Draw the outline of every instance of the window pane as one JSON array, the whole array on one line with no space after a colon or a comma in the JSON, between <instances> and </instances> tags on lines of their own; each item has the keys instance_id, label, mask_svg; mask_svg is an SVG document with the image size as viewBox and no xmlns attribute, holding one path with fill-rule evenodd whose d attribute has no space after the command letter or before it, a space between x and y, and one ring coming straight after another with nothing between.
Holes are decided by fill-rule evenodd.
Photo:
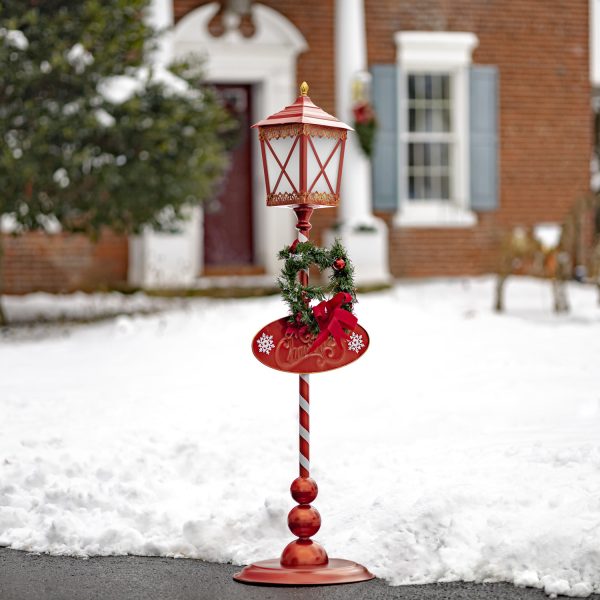
<instances>
[{"instance_id":1,"label":"window pane","mask_svg":"<svg viewBox=\"0 0 600 600\"><path fill-rule=\"evenodd\" d=\"M434 111L430 108L427 108L425 111L426 118L425 121L425 131L430 132L434 131L433 120L433 115Z\"/></svg>"},{"instance_id":2,"label":"window pane","mask_svg":"<svg viewBox=\"0 0 600 600\"><path fill-rule=\"evenodd\" d=\"M430 161L431 166L435 168L441 166L441 150L442 144L435 143L430 145L431 153L431 163Z\"/></svg>"},{"instance_id":3,"label":"window pane","mask_svg":"<svg viewBox=\"0 0 600 600\"><path fill-rule=\"evenodd\" d=\"M416 109L412 108L409 108L409 131L412 132L416 131Z\"/></svg>"},{"instance_id":4,"label":"window pane","mask_svg":"<svg viewBox=\"0 0 600 600\"><path fill-rule=\"evenodd\" d=\"M414 167L422 167L425 165L424 156L424 144L417 143L414 144L415 148L415 158Z\"/></svg>"},{"instance_id":5,"label":"window pane","mask_svg":"<svg viewBox=\"0 0 600 600\"><path fill-rule=\"evenodd\" d=\"M425 75L416 75L415 78L416 85L415 88L415 99L425 99L425 88L426 87L425 80Z\"/></svg>"},{"instance_id":6,"label":"window pane","mask_svg":"<svg viewBox=\"0 0 600 600\"><path fill-rule=\"evenodd\" d=\"M419 108L409 108L409 132L423 132L427 131L427 127L426 120L427 119L426 110Z\"/></svg>"},{"instance_id":7,"label":"window pane","mask_svg":"<svg viewBox=\"0 0 600 600\"><path fill-rule=\"evenodd\" d=\"M415 199L415 177L411 174L409 177L409 190L408 188L409 199Z\"/></svg>"},{"instance_id":8,"label":"window pane","mask_svg":"<svg viewBox=\"0 0 600 600\"><path fill-rule=\"evenodd\" d=\"M408 94L409 100L414 99L416 94L416 90L415 81L416 76L414 75L409 75L408 80Z\"/></svg>"},{"instance_id":9,"label":"window pane","mask_svg":"<svg viewBox=\"0 0 600 600\"><path fill-rule=\"evenodd\" d=\"M441 188L441 199L448 200L450 199L450 187L449 176L445 175L440 178Z\"/></svg>"},{"instance_id":10,"label":"window pane","mask_svg":"<svg viewBox=\"0 0 600 600\"><path fill-rule=\"evenodd\" d=\"M437 174L432 174L431 179L432 190L431 191L431 197L435 199L441 199L441 177Z\"/></svg>"},{"instance_id":11,"label":"window pane","mask_svg":"<svg viewBox=\"0 0 600 600\"><path fill-rule=\"evenodd\" d=\"M408 147L408 195L410 199L421 200L446 200L450 198L450 169L449 165L450 143L432 142L409 142Z\"/></svg>"},{"instance_id":12,"label":"window pane","mask_svg":"<svg viewBox=\"0 0 600 600\"><path fill-rule=\"evenodd\" d=\"M433 198L432 187L431 176L427 174L424 178L424 186L422 199L429 199Z\"/></svg>"},{"instance_id":13,"label":"window pane","mask_svg":"<svg viewBox=\"0 0 600 600\"><path fill-rule=\"evenodd\" d=\"M446 108L442 110L442 118L443 122L442 127L442 131L447 132L451 131L451 112L449 108Z\"/></svg>"},{"instance_id":14,"label":"window pane","mask_svg":"<svg viewBox=\"0 0 600 600\"><path fill-rule=\"evenodd\" d=\"M442 75L436 75L432 77L432 99L437 100L442 100Z\"/></svg>"},{"instance_id":15,"label":"window pane","mask_svg":"<svg viewBox=\"0 0 600 600\"><path fill-rule=\"evenodd\" d=\"M441 166L449 167L449 144L445 143L447 144L440 144L440 162Z\"/></svg>"},{"instance_id":16,"label":"window pane","mask_svg":"<svg viewBox=\"0 0 600 600\"><path fill-rule=\"evenodd\" d=\"M423 151L423 165L427 167L431 165L431 148L432 144L421 144Z\"/></svg>"},{"instance_id":17,"label":"window pane","mask_svg":"<svg viewBox=\"0 0 600 600\"><path fill-rule=\"evenodd\" d=\"M424 95L425 99L430 100L434 98L433 91L433 84L434 76L430 75L425 75L424 78L425 93Z\"/></svg>"},{"instance_id":18,"label":"window pane","mask_svg":"<svg viewBox=\"0 0 600 600\"><path fill-rule=\"evenodd\" d=\"M436 132L441 132L445 131L444 127L443 116L443 110L437 109L433 110L432 130Z\"/></svg>"},{"instance_id":19,"label":"window pane","mask_svg":"<svg viewBox=\"0 0 600 600\"><path fill-rule=\"evenodd\" d=\"M450 76L448 75L443 75L439 77L441 77L442 89L441 97L445 100L450 100Z\"/></svg>"},{"instance_id":20,"label":"window pane","mask_svg":"<svg viewBox=\"0 0 600 600\"><path fill-rule=\"evenodd\" d=\"M414 74L408 76L408 111L409 132L451 132L451 102L449 96L449 91L450 76L437 74Z\"/></svg>"}]
</instances>

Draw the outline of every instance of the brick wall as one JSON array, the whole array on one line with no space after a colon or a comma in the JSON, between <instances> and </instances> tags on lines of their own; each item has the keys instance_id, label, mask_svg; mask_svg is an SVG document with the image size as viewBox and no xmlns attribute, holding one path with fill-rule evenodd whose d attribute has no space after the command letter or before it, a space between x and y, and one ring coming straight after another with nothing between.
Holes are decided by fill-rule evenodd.
<instances>
[{"instance_id":1,"label":"brick wall","mask_svg":"<svg viewBox=\"0 0 600 600\"><path fill-rule=\"evenodd\" d=\"M391 264L395 275L424 275L486 272L493 269L497 258L498 239L502 231L519 224L530 225L542 221L562 221L571 204L588 190L592 129L588 59L588 0L413 0L406 2L391 0L365 0L367 15L368 54L370 63L393 63L397 54L392 34L400 30L430 30L471 31L479 37L479 45L474 54L474 63L498 65L500 77L500 209L492 214L481 215L477 228L455 230L391 229Z\"/></svg>"},{"instance_id":2,"label":"brick wall","mask_svg":"<svg viewBox=\"0 0 600 600\"><path fill-rule=\"evenodd\" d=\"M128 250L127 238L108 232L104 233L96 243L91 242L86 236L64 234L50 235L40 232L32 232L20 236L4 235L2 239L4 254L1 265L3 278L3 293L20 294L41 290L52 292L68 292L80 289L89 290L104 289L125 284L127 280Z\"/></svg>"}]
</instances>

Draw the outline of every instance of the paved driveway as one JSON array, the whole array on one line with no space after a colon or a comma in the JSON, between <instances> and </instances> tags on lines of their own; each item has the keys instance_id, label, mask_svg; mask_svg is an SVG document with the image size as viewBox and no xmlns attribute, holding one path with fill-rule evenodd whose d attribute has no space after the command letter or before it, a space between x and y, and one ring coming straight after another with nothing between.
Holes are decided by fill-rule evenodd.
<instances>
[{"instance_id":1,"label":"paved driveway","mask_svg":"<svg viewBox=\"0 0 600 600\"><path fill-rule=\"evenodd\" d=\"M516 588L509 584L485 584L458 583L391 587L381 580L338 586L308 587L276 587L248 586L234 582L231 575L240 568L232 565L214 564L195 560L139 557L100 557L87 560L31 554L0 548L0 600L278 600L455 600L484 599L545 600L546 596L540 590Z\"/></svg>"}]
</instances>

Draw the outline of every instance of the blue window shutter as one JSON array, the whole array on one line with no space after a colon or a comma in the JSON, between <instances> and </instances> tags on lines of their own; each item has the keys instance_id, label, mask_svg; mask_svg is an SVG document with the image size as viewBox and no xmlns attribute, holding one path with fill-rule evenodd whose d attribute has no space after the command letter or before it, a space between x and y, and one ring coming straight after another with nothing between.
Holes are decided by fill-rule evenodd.
<instances>
[{"instance_id":1,"label":"blue window shutter","mask_svg":"<svg viewBox=\"0 0 600 600\"><path fill-rule=\"evenodd\" d=\"M470 138L470 188L471 208L477 211L492 211L497 209L499 204L498 147L498 69L494 66L473 66L470 70L470 98L469 102Z\"/></svg>"},{"instance_id":2,"label":"blue window shutter","mask_svg":"<svg viewBox=\"0 0 600 600\"><path fill-rule=\"evenodd\" d=\"M373 198L374 210L392 212L396 211L398 203L398 184L399 180L398 167L398 93L397 89L398 67L394 64L372 65L372 100L378 123L374 144L374 150L372 159L373 191Z\"/></svg>"}]
</instances>

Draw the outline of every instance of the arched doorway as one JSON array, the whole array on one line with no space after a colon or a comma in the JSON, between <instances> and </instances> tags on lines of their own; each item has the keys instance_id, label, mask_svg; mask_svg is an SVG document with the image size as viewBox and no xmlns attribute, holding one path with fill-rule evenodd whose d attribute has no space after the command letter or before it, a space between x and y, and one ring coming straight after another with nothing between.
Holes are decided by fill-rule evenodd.
<instances>
[{"instance_id":1,"label":"arched doorway","mask_svg":"<svg viewBox=\"0 0 600 600\"><path fill-rule=\"evenodd\" d=\"M219 37L214 37L209 33L208 24L219 8L219 3L211 2L188 13L175 26L173 37L175 58L183 58L192 53L204 56L207 81L216 85L242 113L241 121L252 123L292 102L295 96L297 55L307 48L306 41L299 31L285 16L266 6L254 2L252 9L256 33L250 38L243 37L236 27L232 27ZM277 252L289 240L293 225L292 211L266 209L264 201L264 183L258 159L258 149L255 137L250 134L234 152L232 170L219 198L215 198L213 213L209 202L206 209L198 209L198 220L201 230L198 251L199 275L224 275L263 272L271 275L278 271ZM236 196L232 203L228 193Z\"/></svg>"}]
</instances>

